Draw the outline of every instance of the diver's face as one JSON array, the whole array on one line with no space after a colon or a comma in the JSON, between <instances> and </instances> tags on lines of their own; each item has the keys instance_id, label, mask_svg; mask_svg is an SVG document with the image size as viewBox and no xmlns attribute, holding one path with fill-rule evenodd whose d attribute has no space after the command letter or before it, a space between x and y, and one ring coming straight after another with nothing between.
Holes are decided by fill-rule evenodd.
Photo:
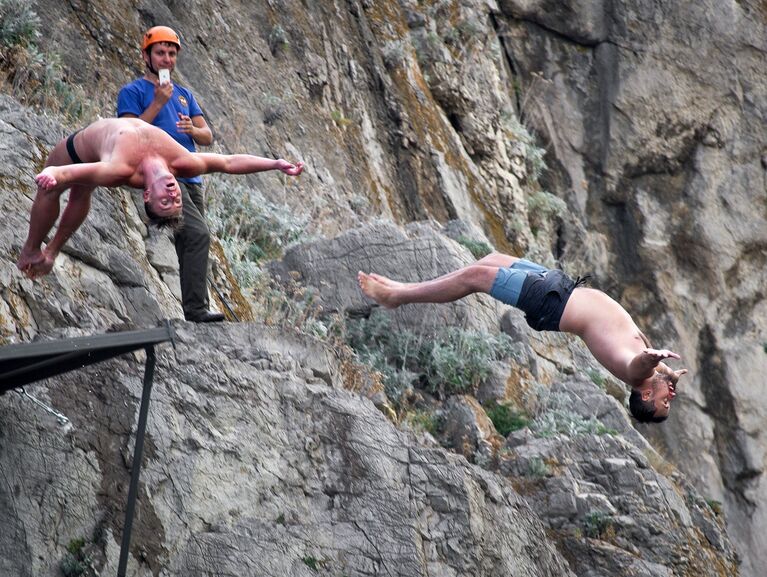
<instances>
[{"instance_id":1,"label":"diver's face","mask_svg":"<svg viewBox=\"0 0 767 577\"><path fill-rule=\"evenodd\" d=\"M144 190L144 201L148 203L156 214L161 217L171 217L178 216L182 209L182 196L177 180L169 173L166 174L156 179L148 188Z\"/></svg>"},{"instance_id":2,"label":"diver's face","mask_svg":"<svg viewBox=\"0 0 767 577\"><path fill-rule=\"evenodd\" d=\"M652 383L652 389L651 398L655 407L655 417L667 417L669 413L672 400L676 397L675 386L669 379L660 377L654 377Z\"/></svg>"}]
</instances>

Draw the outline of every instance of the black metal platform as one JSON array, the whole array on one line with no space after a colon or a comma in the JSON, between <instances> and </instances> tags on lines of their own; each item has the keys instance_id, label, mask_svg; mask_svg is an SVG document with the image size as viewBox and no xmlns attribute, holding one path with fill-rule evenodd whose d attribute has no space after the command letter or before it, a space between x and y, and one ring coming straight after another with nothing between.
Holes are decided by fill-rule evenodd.
<instances>
[{"instance_id":1,"label":"black metal platform","mask_svg":"<svg viewBox=\"0 0 767 577\"><path fill-rule=\"evenodd\" d=\"M152 329L111 333L53 341L48 341L8 345L0 349L0 394L10 389L57 375L130 352L173 339L172 328L167 323L165 326Z\"/></svg>"},{"instance_id":2,"label":"black metal platform","mask_svg":"<svg viewBox=\"0 0 767 577\"><path fill-rule=\"evenodd\" d=\"M144 374L143 389L139 414L130 483L117 577L125 577L143 450L144 439L155 364L155 345L169 341L173 342L174 334L169 322L165 321L163 326L152 329L129 331L49 341L8 345L0 349L0 395L10 390L44 379L52 377L140 349L145 349L147 355Z\"/></svg>"}]
</instances>

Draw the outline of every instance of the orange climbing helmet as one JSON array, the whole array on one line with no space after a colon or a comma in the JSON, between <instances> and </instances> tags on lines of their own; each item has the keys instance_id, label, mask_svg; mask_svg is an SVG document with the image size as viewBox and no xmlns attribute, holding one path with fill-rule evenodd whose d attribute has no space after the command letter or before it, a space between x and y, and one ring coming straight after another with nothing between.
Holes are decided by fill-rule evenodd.
<instances>
[{"instance_id":1,"label":"orange climbing helmet","mask_svg":"<svg viewBox=\"0 0 767 577\"><path fill-rule=\"evenodd\" d=\"M152 45L159 42L168 42L176 45L179 51L181 47L180 39L177 33L169 27L165 26L155 26L146 31L143 37L142 46L142 51L145 51Z\"/></svg>"}]
</instances>

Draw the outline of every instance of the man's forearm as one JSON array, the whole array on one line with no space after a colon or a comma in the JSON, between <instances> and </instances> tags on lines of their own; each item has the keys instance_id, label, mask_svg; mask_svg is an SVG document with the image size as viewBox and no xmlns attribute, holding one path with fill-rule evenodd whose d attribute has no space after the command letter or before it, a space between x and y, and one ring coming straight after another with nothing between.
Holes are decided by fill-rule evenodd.
<instances>
[{"instance_id":1,"label":"man's forearm","mask_svg":"<svg viewBox=\"0 0 767 577\"><path fill-rule=\"evenodd\" d=\"M247 174L277 169L278 161L274 159L269 159L252 155L242 154L235 154L227 157L225 172L232 174Z\"/></svg>"},{"instance_id":2,"label":"man's forearm","mask_svg":"<svg viewBox=\"0 0 767 577\"><path fill-rule=\"evenodd\" d=\"M56 181L57 188L62 190L76 184L88 187L105 186L117 186L126 184L134 169L127 165L100 161L96 162L49 167L45 170L50 170Z\"/></svg>"},{"instance_id":3,"label":"man's forearm","mask_svg":"<svg viewBox=\"0 0 767 577\"><path fill-rule=\"evenodd\" d=\"M633 382L639 382L652 376L656 370L660 372L668 372L675 374L662 363L663 359L680 359L680 356L672 351L664 349L660 350L652 349L645 349L634 356L628 365L627 370L629 378Z\"/></svg>"},{"instance_id":4,"label":"man's forearm","mask_svg":"<svg viewBox=\"0 0 767 577\"><path fill-rule=\"evenodd\" d=\"M194 141L198 145L207 146L211 145L213 141L213 137L212 132L209 127L199 127L195 126L192 130L192 134L191 135Z\"/></svg>"},{"instance_id":5,"label":"man's forearm","mask_svg":"<svg viewBox=\"0 0 767 577\"><path fill-rule=\"evenodd\" d=\"M631 360L628 366L628 378L633 382L639 382L652 376L655 372L655 368L658 364L658 360L657 360L643 352L640 352Z\"/></svg>"},{"instance_id":6,"label":"man's forearm","mask_svg":"<svg viewBox=\"0 0 767 577\"><path fill-rule=\"evenodd\" d=\"M174 165L180 176L194 176L202 174L218 172L232 174L248 174L272 170L279 170L288 175L295 176L301 174L304 166L302 162L293 164L283 159L271 159L245 154L226 155L210 153L194 153L186 156Z\"/></svg>"},{"instance_id":7,"label":"man's forearm","mask_svg":"<svg viewBox=\"0 0 767 577\"><path fill-rule=\"evenodd\" d=\"M159 105L155 99L138 117L139 118L150 124L152 124L158 114L164 105Z\"/></svg>"}]
</instances>

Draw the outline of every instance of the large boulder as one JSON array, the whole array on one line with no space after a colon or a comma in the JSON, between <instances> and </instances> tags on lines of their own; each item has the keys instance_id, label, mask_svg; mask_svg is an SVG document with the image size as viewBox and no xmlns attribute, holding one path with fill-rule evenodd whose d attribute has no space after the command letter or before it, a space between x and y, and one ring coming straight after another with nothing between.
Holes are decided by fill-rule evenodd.
<instances>
[{"instance_id":1,"label":"large boulder","mask_svg":"<svg viewBox=\"0 0 767 577\"><path fill-rule=\"evenodd\" d=\"M332 239L301 244L289 249L281 260L272 266L272 272L285 280L293 279L316 290L326 311L338 311L357 316L369 316L370 307L378 305L363 294L357 283L357 271L377 273L401 282L410 282L430 280L472 263L474 259L468 249L444 235L438 225L430 223L414 223L402 229L391 223L379 223L348 231ZM486 295L474 295L457 302L442 304L414 304L401 306L390 312L395 326L423 333L455 325L470 329L498 333L502 306Z\"/></svg>"}]
</instances>

